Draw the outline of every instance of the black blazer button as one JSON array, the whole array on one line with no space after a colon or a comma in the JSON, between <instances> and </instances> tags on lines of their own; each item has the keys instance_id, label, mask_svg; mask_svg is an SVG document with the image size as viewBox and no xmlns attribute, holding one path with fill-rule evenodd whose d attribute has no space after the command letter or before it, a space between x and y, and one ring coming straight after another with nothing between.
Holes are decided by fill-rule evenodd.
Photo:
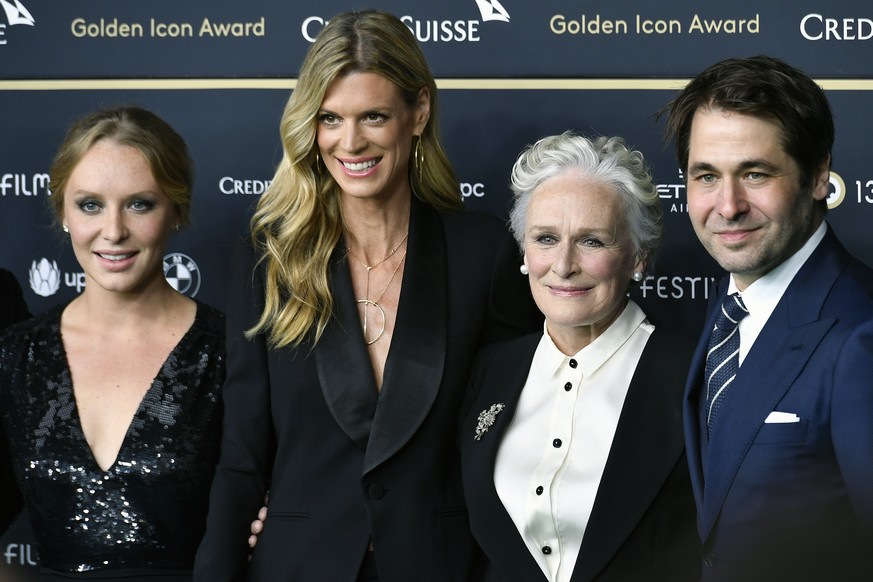
<instances>
[{"instance_id":1,"label":"black blazer button","mask_svg":"<svg viewBox=\"0 0 873 582\"><path fill-rule=\"evenodd\" d=\"M717 557L715 553L708 553L704 558L704 565L708 567L714 567L718 561Z\"/></svg>"},{"instance_id":2,"label":"black blazer button","mask_svg":"<svg viewBox=\"0 0 873 582\"><path fill-rule=\"evenodd\" d=\"M368 494L371 499L379 500L383 497L385 492L384 487L378 484L371 484L368 489Z\"/></svg>"}]
</instances>

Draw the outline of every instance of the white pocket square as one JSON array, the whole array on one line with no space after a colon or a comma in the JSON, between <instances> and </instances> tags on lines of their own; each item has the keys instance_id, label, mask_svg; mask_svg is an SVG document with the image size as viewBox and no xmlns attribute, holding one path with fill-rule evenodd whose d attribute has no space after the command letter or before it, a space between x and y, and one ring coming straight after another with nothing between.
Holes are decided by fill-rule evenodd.
<instances>
[{"instance_id":1,"label":"white pocket square","mask_svg":"<svg viewBox=\"0 0 873 582\"><path fill-rule=\"evenodd\" d=\"M776 411L772 411L765 420L765 423L779 424L786 423L796 423L800 421L800 417L793 413L784 412Z\"/></svg>"}]
</instances>

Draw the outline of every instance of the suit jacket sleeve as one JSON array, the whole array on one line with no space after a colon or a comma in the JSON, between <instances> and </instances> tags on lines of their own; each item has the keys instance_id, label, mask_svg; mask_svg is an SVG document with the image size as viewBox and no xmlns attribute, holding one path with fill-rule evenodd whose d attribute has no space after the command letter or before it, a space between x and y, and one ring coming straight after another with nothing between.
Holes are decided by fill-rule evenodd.
<instances>
[{"instance_id":1,"label":"suit jacket sleeve","mask_svg":"<svg viewBox=\"0 0 873 582\"><path fill-rule=\"evenodd\" d=\"M868 535L873 535L873 445L873 346L873 321L868 321L857 328L847 339L835 364L832 412L832 436L837 459L854 509L859 516L862 526Z\"/></svg>"},{"instance_id":2,"label":"suit jacket sleeve","mask_svg":"<svg viewBox=\"0 0 873 582\"><path fill-rule=\"evenodd\" d=\"M13 473L11 454L6 436L4 432L2 423L0 423L0 536L12 525L23 506L23 500L16 483Z\"/></svg>"},{"instance_id":3,"label":"suit jacket sleeve","mask_svg":"<svg viewBox=\"0 0 873 582\"><path fill-rule=\"evenodd\" d=\"M221 453L211 491L207 528L196 557L194 579L211 582L245 579L248 566L248 538L250 525L264 501L271 466L273 438L270 408L270 383L267 360L267 346L262 334L249 341L243 334L257 321L263 306L263 283L260 269L255 268L254 250L248 245L240 244L234 253L229 284L227 316L227 373L224 389L224 417Z\"/></svg>"},{"instance_id":4,"label":"suit jacket sleeve","mask_svg":"<svg viewBox=\"0 0 873 582\"><path fill-rule=\"evenodd\" d=\"M2 418L0 418L0 534L4 533L12 524L23 507L23 499L17 485L14 475L10 446L3 425ZM26 319L30 316L21 296L21 290L10 272L0 269L0 308L4 320L0 322L0 327ZM0 401L3 401L3 391L9 389L4 380L8 378L8 374L4 374L5 361L0 363ZM0 335L0 342L7 346L13 341L8 335Z\"/></svg>"},{"instance_id":5,"label":"suit jacket sleeve","mask_svg":"<svg viewBox=\"0 0 873 582\"><path fill-rule=\"evenodd\" d=\"M30 317L29 311L23 296L21 288L12 273L4 269L0 269L0 329L8 325L22 321Z\"/></svg>"}]
</instances>

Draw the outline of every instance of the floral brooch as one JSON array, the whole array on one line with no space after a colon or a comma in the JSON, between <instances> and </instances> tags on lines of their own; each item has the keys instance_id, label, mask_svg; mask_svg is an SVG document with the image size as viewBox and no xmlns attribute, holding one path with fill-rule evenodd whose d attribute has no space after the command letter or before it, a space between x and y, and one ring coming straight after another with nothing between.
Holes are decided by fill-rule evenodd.
<instances>
[{"instance_id":1,"label":"floral brooch","mask_svg":"<svg viewBox=\"0 0 873 582\"><path fill-rule=\"evenodd\" d=\"M488 430L495 422L497 414L504 410L505 406L503 403L497 403L492 405L487 409L479 413L474 440L478 441Z\"/></svg>"}]
</instances>

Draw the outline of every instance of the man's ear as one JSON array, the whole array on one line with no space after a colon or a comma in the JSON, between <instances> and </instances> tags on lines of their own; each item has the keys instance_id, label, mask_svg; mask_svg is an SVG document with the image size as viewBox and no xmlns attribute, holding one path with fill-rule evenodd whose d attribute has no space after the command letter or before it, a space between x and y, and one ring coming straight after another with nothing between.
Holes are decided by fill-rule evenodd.
<instances>
[{"instance_id":1,"label":"man's ear","mask_svg":"<svg viewBox=\"0 0 873 582\"><path fill-rule=\"evenodd\" d=\"M828 157L813 174L812 179L812 194L814 199L818 201L827 198L829 193L830 173L830 154Z\"/></svg>"}]
</instances>

